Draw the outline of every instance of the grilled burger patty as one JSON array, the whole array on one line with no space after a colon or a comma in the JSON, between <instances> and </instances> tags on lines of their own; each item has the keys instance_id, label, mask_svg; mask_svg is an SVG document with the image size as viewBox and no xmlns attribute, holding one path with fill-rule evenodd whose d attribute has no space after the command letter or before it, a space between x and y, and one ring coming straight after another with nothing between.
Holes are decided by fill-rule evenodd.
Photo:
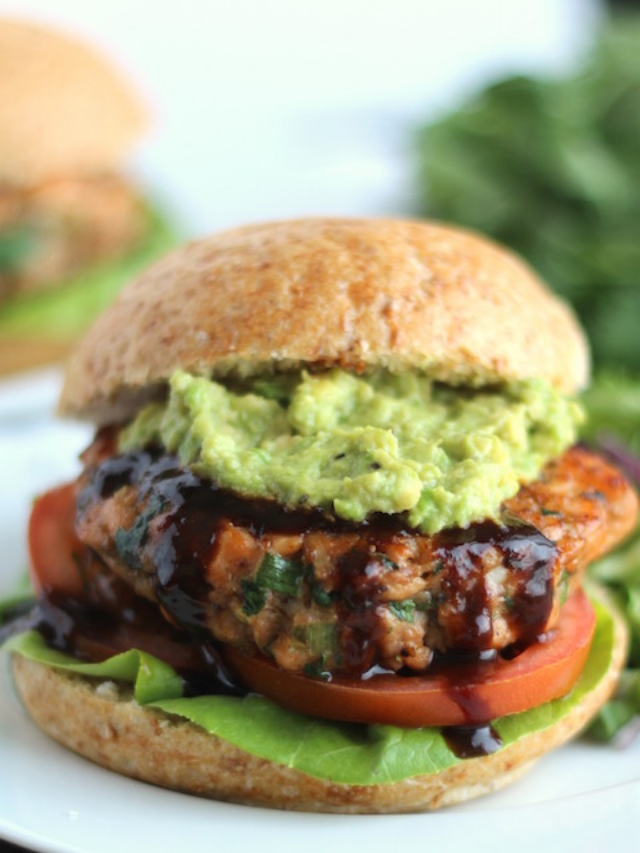
<instances>
[{"instance_id":1,"label":"grilled burger patty","mask_svg":"<svg viewBox=\"0 0 640 853\"><path fill-rule=\"evenodd\" d=\"M406 527L396 517L374 516L366 523L357 525L329 519L320 513L289 511L269 502L243 499L215 487L164 453L145 451L113 456L113 437L101 435L85 456L86 469L80 480L78 537L139 594L158 603L169 621L196 634L249 651L258 650L272 657L279 666L290 671L362 673L375 666L393 670L425 671L436 653L473 653L522 647L555 627L563 600L580 584L586 565L620 541L634 522L636 502L632 490L618 472L588 450L576 447L545 467L540 478L501 506L500 522L486 521L428 536Z\"/></svg>"}]
</instances>

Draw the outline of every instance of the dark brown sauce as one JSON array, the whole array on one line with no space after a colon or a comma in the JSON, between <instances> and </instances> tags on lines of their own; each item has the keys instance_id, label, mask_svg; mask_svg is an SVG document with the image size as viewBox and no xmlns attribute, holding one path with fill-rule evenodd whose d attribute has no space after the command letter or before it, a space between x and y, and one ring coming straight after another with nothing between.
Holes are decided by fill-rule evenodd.
<instances>
[{"instance_id":1,"label":"dark brown sauce","mask_svg":"<svg viewBox=\"0 0 640 853\"><path fill-rule=\"evenodd\" d=\"M429 675L438 680L439 684L459 710L466 724L474 725L488 723L493 715L490 706L485 703L474 687L492 680L505 663L500 653L493 650L471 654L460 654L450 653L436 656L429 669Z\"/></svg>"},{"instance_id":2,"label":"dark brown sauce","mask_svg":"<svg viewBox=\"0 0 640 853\"><path fill-rule=\"evenodd\" d=\"M363 676L376 665L375 652L378 634L382 630L380 621L376 612L380 595L386 588L383 583L380 563L372 553L354 549L341 557L339 563L339 594L338 607L340 638L339 646L342 657L340 661L341 669L345 674Z\"/></svg>"},{"instance_id":3,"label":"dark brown sauce","mask_svg":"<svg viewBox=\"0 0 640 853\"><path fill-rule=\"evenodd\" d=\"M30 623L20 629L32 628L39 630L50 647L89 662L100 661L131 648L136 648L157 656L173 667L183 678L186 695L209 694L246 695L247 690L226 667L212 641L196 639L187 632L177 629L164 618L155 604L135 594L131 587L112 573L97 557L87 550L78 558L91 565L91 571L85 571L82 599L45 589L28 615Z\"/></svg>"},{"instance_id":4,"label":"dark brown sauce","mask_svg":"<svg viewBox=\"0 0 640 853\"><path fill-rule=\"evenodd\" d=\"M501 737L490 724L484 725L469 725L443 728L443 736L448 746L457 757L463 759L487 756L499 750L503 744Z\"/></svg>"},{"instance_id":5,"label":"dark brown sauce","mask_svg":"<svg viewBox=\"0 0 640 853\"><path fill-rule=\"evenodd\" d=\"M194 507L206 508L210 522L222 516L231 518L258 534L264 531L301 533L305 530L339 526L348 529L356 529L350 522L337 522L318 508L289 509L269 500L244 498L232 492L219 488L215 482L201 478L195 473L181 466L177 458L155 450L130 452L107 459L90 471L90 481L80 494L79 507L81 511L96 500L111 497L119 488L135 485L140 489L140 500L155 494L164 499L171 512L182 515Z\"/></svg>"},{"instance_id":6,"label":"dark brown sauce","mask_svg":"<svg viewBox=\"0 0 640 853\"><path fill-rule=\"evenodd\" d=\"M0 617L0 647L12 637L25 631L37 629L40 618L40 612L37 602L33 599L21 601L10 607L4 608Z\"/></svg>"},{"instance_id":7,"label":"dark brown sauce","mask_svg":"<svg viewBox=\"0 0 640 853\"><path fill-rule=\"evenodd\" d=\"M105 460L92 474L90 484L82 491L79 501L80 513L96 500L108 498L124 485L138 487L140 506L153 500L158 507L158 526L153 540L151 560L155 568L152 581L158 601L175 623L197 637L205 634L205 603L207 599L208 587L203 569L210 561L215 547L217 527L221 519L230 518L259 535L262 531L301 532L326 521L319 511L289 511L267 500L247 500L219 488L213 483L182 467L174 457L146 451L140 451Z\"/></svg>"},{"instance_id":8,"label":"dark brown sauce","mask_svg":"<svg viewBox=\"0 0 640 853\"><path fill-rule=\"evenodd\" d=\"M269 500L245 499L182 467L176 458L153 451L138 451L104 460L90 472L90 481L79 496L79 512L85 511L94 501L108 498L123 486L136 486L141 508L153 500L159 508L157 525L152 545L151 561L154 566L152 582L159 603L175 623L195 636L204 636L208 586L203 569L210 561L215 548L217 527L221 519L229 519L259 536L265 531L292 534L321 529L356 530L361 526L329 517L319 509L289 509ZM373 638L378 622L372 595L376 587L369 573L375 568L375 559L367 552L354 551L344 557L341 565L343 581L341 589L344 641L344 672L361 673L373 664ZM375 522L381 529L380 537L391 535L399 526L397 519L376 516Z\"/></svg>"},{"instance_id":9,"label":"dark brown sauce","mask_svg":"<svg viewBox=\"0 0 640 853\"><path fill-rule=\"evenodd\" d=\"M533 526L518 521L501 524L486 520L463 529L444 530L436 536L438 544L436 552L445 567L441 586L447 598L447 623L452 647L462 651L476 652L490 647L493 634L493 619L484 561L489 551L493 549L499 551L503 564L510 570L511 606L505 617L523 643L532 643L541 632L549 617L553 603L553 572L558 553L555 545Z\"/></svg>"}]
</instances>

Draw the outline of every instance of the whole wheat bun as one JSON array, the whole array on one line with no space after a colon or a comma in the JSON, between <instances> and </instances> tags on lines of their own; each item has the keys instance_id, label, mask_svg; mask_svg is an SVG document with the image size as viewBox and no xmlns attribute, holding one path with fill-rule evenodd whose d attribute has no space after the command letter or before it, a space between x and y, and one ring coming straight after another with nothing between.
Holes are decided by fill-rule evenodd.
<instances>
[{"instance_id":1,"label":"whole wheat bun","mask_svg":"<svg viewBox=\"0 0 640 853\"><path fill-rule=\"evenodd\" d=\"M47 179L67 174L80 176L112 171L118 167L147 124L146 112L141 102L117 69L91 47L57 30L24 21L2 18L0 22L0 181L15 185L33 185Z\"/></svg>"},{"instance_id":2,"label":"whole wheat bun","mask_svg":"<svg viewBox=\"0 0 640 853\"><path fill-rule=\"evenodd\" d=\"M112 771L157 785L219 800L291 810L350 813L381 813L425 811L456 804L497 790L519 778L536 759L578 734L612 694L627 654L627 630L619 615L614 610L615 640L612 664L607 674L585 698L554 726L527 735L492 755L464 760L437 774L419 776L387 785L355 786L325 781L250 754L188 722L138 705L132 697L130 688L71 675L13 655L13 669L16 686L26 707L36 724L54 740Z\"/></svg>"},{"instance_id":3,"label":"whole wheat bun","mask_svg":"<svg viewBox=\"0 0 640 853\"><path fill-rule=\"evenodd\" d=\"M570 393L582 387L588 379L589 359L584 336L569 308L550 292L519 258L481 237L445 225L414 221L313 218L241 227L187 245L150 268L125 289L94 326L70 361L61 402L61 413L102 422L126 419L179 368L203 375L252 374L310 366L337 366L356 371L379 367L394 371L419 370L445 382L479 384L539 377Z\"/></svg>"}]
</instances>

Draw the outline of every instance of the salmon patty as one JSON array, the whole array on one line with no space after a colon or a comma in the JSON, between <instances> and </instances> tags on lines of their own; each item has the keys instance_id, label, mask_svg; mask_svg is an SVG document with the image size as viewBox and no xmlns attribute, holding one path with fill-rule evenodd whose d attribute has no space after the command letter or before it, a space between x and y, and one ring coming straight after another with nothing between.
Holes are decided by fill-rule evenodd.
<instances>
[{"instance_id":1,"label":"salmon patty","mask_svg":"<svg viewBox=\"0 0 640 853\"><path fill-rule=\"evenodd\" d=\"M139 594L157 603L170 622L198 636L271 657L282 669L312 673L362 674L375 666L394 671L424 671L438 654L511 653L555 628L563 601L579 585L587 565L622 539L634 524L637 496L616 469L591 452L577 446L546 466L538 480L526 486L502 505L499 517L429 536L405 526L402 517L376 515L356 526L315 512L287 510L267 501L253 501L225 492L163 453L143 451L111 457L111 443L99 438L85 457L86 469L81 478L77 530L80 540Z\"/></svg>"}]
</instances>

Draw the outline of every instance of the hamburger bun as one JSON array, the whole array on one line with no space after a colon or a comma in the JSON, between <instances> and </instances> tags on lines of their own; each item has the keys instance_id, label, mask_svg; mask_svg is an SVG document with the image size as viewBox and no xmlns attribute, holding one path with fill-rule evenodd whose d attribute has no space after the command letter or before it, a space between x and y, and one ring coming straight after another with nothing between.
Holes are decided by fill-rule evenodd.
<instances>
[{"instance_id":1,"label":"hamburger bun","mask_svg":"<svg viewBox=\"0 0 640 853\"><path fill-rule=\"evenodd\" d=\"M615 641L611 665L604 679L560 720L547 728L530 733L492 755L466 759L437 774L414 777L387 785L353 786L324 780L252 755L182 719L137 705L129 687L60 672L17 655L12 658L15 683L27 710L41 729L59 743L100 765L121 774L167 788L224 801L302 811L352 813L389 813L425 811L453 805L499 790L524 774L538 758L566 742L580 732L612 694L627 655L627 629L619 614L614 610Z\"/></svg>"},{"instance_id":2,"label":"hamburger bun","mask_svg":"<svg viewBox=\"0 0 640 853\"><path fill-rule=\"evenodd\" d=\"M362 628L360 645L370 649L391 605L371 597L367 582L378 583L381 597L390 588L382 575L407 568L411 580L445 577L453 621L465 610L466 596L485 590L485 580L497 566L507 580L533 577L540 568L556 620L565 615L588 562L617 543L633 525L638 507L627 482L603 462L592 463L571 445L572 429L547 467L538 466L517 494L528 492L527 506L510 518L501 499L468 522L444 523L426 537L431 552L401 566L393 557L385 562L383 524L398 524L397 536L407 546L424 534L397 509L341 520L330 514L298 515L299 528L290 522L302 502L286 504L286 495L269 495L269 509L288 517L271 526L261 493L228 484L175 456L175 449L155 437L140 445L119 444L118 423L130 422L149 399L165 394L168 381L178 371L232 379L224 394L252 383L232 381L306 368L338 367L356 373L378 369L419 373L453 386L489 387L487 394L503 394L502 384L537 378L572 396L587 383L589 368L587 343L571 311L519 259L481 237L433 222L313 218L241 228L189 244L153 266L132 282L97 321L68 363L60 412L106 425L84 454L81 478L40 499L41 522L30 528L35 579L43 590L56 560L47 556L47 532L67 519L66 542L77 536L77 553L102 562L102 570L147 595L155 610L143 622L153 641L159 624L153 618L187 630L190 651L204 636L218 648L232 678L239 677L239 695L249 686L282 709L301 711L284 695L261 690L226 653L247 648L253 662L279 668L279 679L288 674L322 685L328 673L267 657L275 647L272 634L241 649L237 626L268 632L275 609L292 617L281 636L283 646L322 607L320 625L360 616L360 599L351 604L340 583L362 584L373 627ZM570 700L548 719L544 711L515 723L518 735L495 753L439 765L441 772L401 779L393 784L347 784L316 777L286 764L279 739L269 761L178 717L136 704L130 688L44 667L17 655L14 662L16 684L30 714L53 739L114 771L166 787L229 801L301 810L375 813L426 810L456 803L507 785L542 755L577 734L611 695L626 657L626 627L615 617L615 644L611 658L602 653L597 679L587 675ZM541 696L552 680L544 664L531 665L536 676L543 676L524 704L503 711L482 703L472 712L462 709L465 723L484 728L488 719L512 719L556 699L562 703L569 687ZM256 610L249 597L265 560L297 564L301 579L292 592L279 576L273 611L261 599ZM447 653L481 654L489 646L427 641L426 633L410 641L443 662L446 694L449 676L463 692L474 685ZM481 577L459 569L465 559L460 533L488 555ZM348 716L342 704L335 713L323 713L317 706L302 712L357 724L404 725L399 719ZM536 642L547 628L517 636L529 648L558 655L559 671L569 668L557 645ZM508 671L504 695L522 694L506 645L491 645ZM539 591L524 593L513 620L527 632ZM409 641L390 653L389 680L408 672ZM446 743L438 727L459 727L459 717L409 723ZM346 670L347 689L356 692L382 655L358 669ZM585 508L586 490L601 470L602 501ZM586 620L563 622L572 652ZM550 512L535 483L566 502ZM437 587L420 617L431 627L442 611L432 609ZM331 573L324 600L314 597L314 585ZM328 664L330 682L350 652ZM518 543L505 544L505 531L517 528ZM427 680L432 659L414 669ZM460 545L462 563L444 564ZM350 482L351 472L334 487L336 494ZM563 567L576 570L563 588ZM589 553L574 544L588 540L595 545ZM90 575L81 575L88 604ZM335 543L345 530L344 555ZM565 459L564 474L549 473ZM414 622L395 614L396 626ZM185 589L176 578L185 569Z\"/></svg>"},{"instance_id":3,"label":"hamburger bun","mask_svg":"<svg viewBox=\"0 0 640 853\"><path fill-rule=\"evenodd\" d=\"M520 259L478 236L443 225L427 222L316 218L238 228L185 246L157 263L124 290L87 335L69 364L60 407L61 413L102 423L128 418L158 385L163 385L177 368L203 375L243 375L276 372L307 365L337 366L356 371L382 366L392 371L417 370L449 383L477 385L539 376L571 394L587 383L589 364L586 341L570 309L555 297Z\"/></svg>"},{"instance_id":4,"label":"hamburger bun","mask_svg":"<svg viewBox=\"0 0 640 853\"><path fill-rule=\"evenodd\" d=\"M32 185L61 175L88 176L116 170L147 125L146 111L141 101L118 71L92 47L56 30L20 20L1 18L0 23L0 181L13 185Z\"/></svg>"}]
</instances>

